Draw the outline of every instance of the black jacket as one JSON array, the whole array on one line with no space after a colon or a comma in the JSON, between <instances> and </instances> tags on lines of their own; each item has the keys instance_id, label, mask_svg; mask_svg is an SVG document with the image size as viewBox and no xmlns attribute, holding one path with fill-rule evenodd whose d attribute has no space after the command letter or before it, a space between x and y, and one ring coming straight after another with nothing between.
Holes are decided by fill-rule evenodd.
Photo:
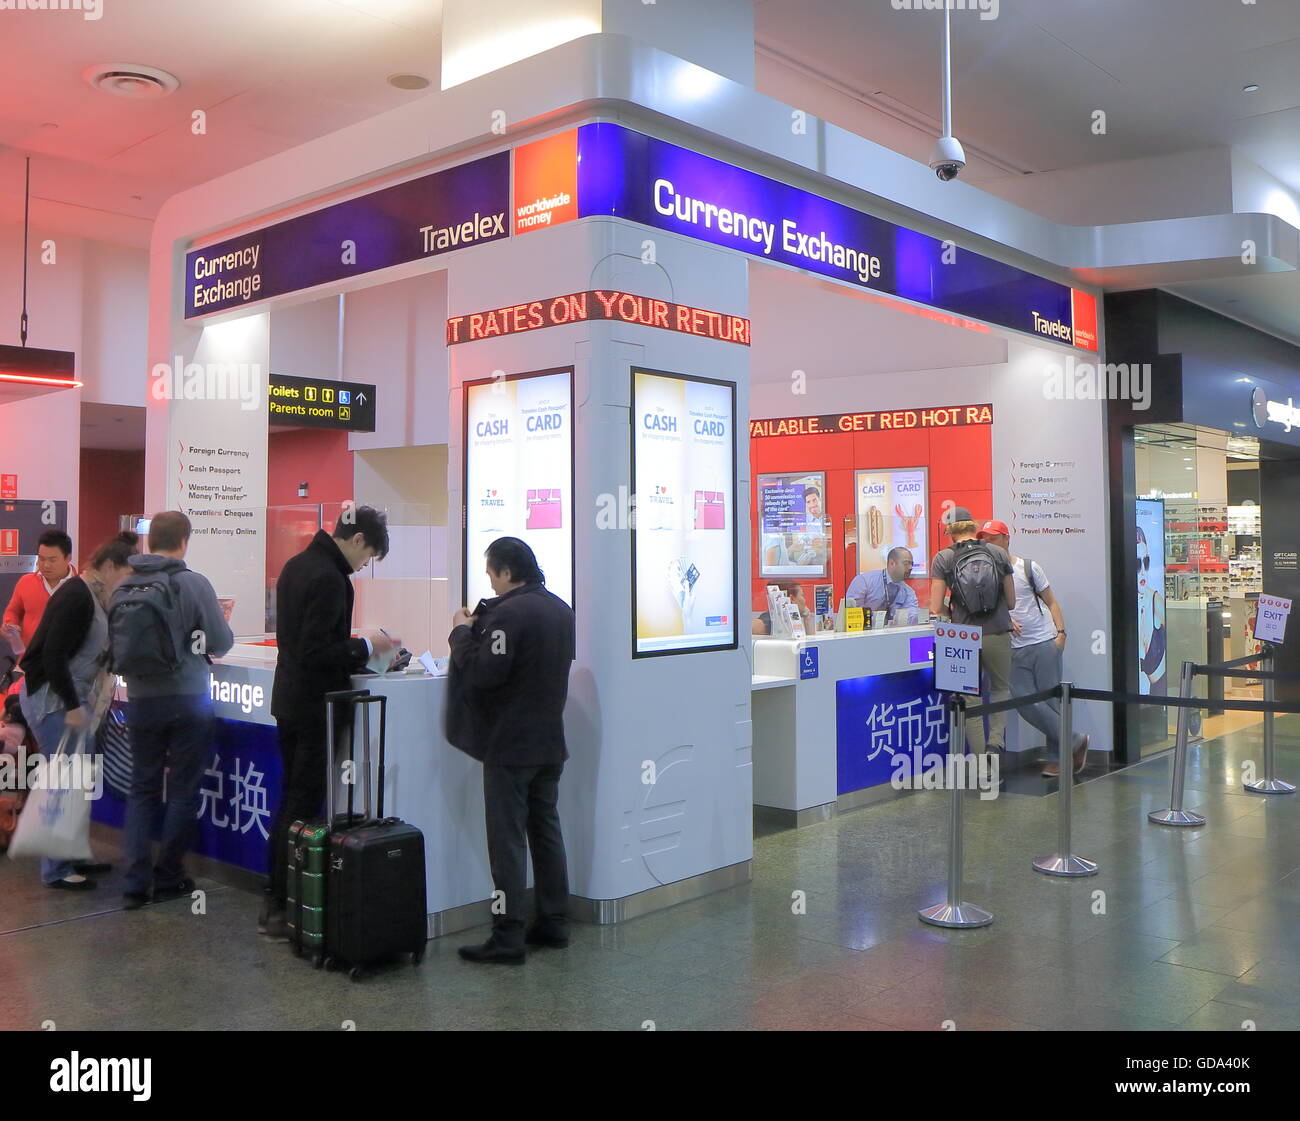
<instances>
[{"instance_id":1,"label":"black jacket","mask_svg":"<svg viewBox=\"0 0 1300 1121\"><path fill-rule=\"evenodd\" d=\"M48 603L23 659L28 694L32 695L48 681L52 691L69 711L82 705L68 666L85 642L94 618L94 598L84 579L74 578L56 589Z\"/></svg>"},{"instance_id":2,"label":"black jacket","mask_svg":"<svg viewBox=\"0 0 1300 1121\"><path fill-rule=\"evenodd\" d=\"M351 675L363 668L368 657L367 645L363 639L350 638L354 598L350 567L332 536L319 530L306 549L287 561L276 584L276 635L278 651L271 706L272 715L281 722L324 722L324 693L351 688Z\"/></svg>"},{"instance_id":3,"label":"black jacket","mask_svg":"<svg viewBox=\"0 0 1300 1121\"><path fill-rule=\"evenodd\" d=\"M539 583L531 583L486 602L472 626L458 626L449 635L450 660L446 716L447 740L474 758L487 763L511 766L537 766L561 763L567 759L563 722L570 666L575 657L575 630L573 610Z\"/></svg>"}]
</instances>

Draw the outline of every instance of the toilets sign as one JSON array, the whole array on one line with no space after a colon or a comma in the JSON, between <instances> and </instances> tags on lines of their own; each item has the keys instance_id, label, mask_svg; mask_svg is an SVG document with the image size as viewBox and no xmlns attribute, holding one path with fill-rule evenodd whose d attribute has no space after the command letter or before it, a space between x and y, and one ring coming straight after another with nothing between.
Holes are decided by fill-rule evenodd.
<instances>
[{"instance_id":1,"label":"toilets sign","mask_svg":"<svg viewBox=\"0 0 1300 1121\"><path fill-rule=\"evenodd\" d=\"M980 693L980 654L982 630L979 626L940 623L935 628L935 687L940 690L975 695Z\"/></svg>"},{"instance_id":2,"label":"toilets sign","mask_svg":"<svg viewBox=\"0 0 1300 1121\"><path fill-rule=\"evenodd\" d=\"M1284 642L1285 631L1292 601L1291 599L1260 594L1258 599L1254 635L1256 641L1280 644Z\"/></svg>"}]
</instances>

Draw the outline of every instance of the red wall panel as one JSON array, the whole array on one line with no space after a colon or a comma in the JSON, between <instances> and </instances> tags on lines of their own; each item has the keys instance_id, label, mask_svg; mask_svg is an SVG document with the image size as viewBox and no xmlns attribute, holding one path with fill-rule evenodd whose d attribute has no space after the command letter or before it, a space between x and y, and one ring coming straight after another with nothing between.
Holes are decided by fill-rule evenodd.
<instances>
[{"instance_id":1,"label":"red wall panel","mask_svg":"<svg viewBox=\"0 0 1300 1121\"><path fill-rule=\"evenodd\" d=\"M765 580L758 576L757 476L777 472L825 471L826 478L825 506L831 525L831 578L837 603L855 572L846 571L843 535L845 519L854 517L854 471L861 470L924 467L929 469L929 516L924 548L927 563L942 545L937 523L946 500L968 507L977 521L993 517L992 500L991 425L974 425L965 427L751 438L750 456L752 480L750 498L753 582L751 603L755 611L766 610ZM928 607L928 579L912 580L923 608ZM801 579L809 606L813 603L812 586L826 580Z\"/></svg>"}]
</instances>

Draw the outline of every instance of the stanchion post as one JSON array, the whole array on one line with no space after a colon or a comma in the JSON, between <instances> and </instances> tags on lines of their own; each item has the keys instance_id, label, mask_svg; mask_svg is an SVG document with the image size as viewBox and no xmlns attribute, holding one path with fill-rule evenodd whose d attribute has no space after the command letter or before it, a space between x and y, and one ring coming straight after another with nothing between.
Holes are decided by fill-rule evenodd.
<instances>
[{"instance_id":1,"label":"stanchion post","mask_svg":"<svg viewBox=\"0 0 1300 1121\"><path fill-rule=\"evenodd\" d=\"M960 901L963 875L963 802L964 784L956 781L955 768L949 766L950 790L949 819L949 842L946 902L919 910L918 916L922 921L932 925L948 928L976 928L991 925L994 915L971 904ZM960 695L951 695L949 758L966 756L965 730L965 701Z\"/></svg>"},{"instance_id":2,"label":"stanchion post","mask_svg":"<svg viewBox=\"0 0 1300 1121\"><path fill-rule=\"evenodd\" d=\"M1072 707L1071 695L1072 683L1064 681L1061 686L1059 741L1060 779L1058 810L1058 846L1055 855L1033 861L1034 869L1044 874L1059 876L1089 876L1098 873L1098 863L1072 854L1072 798L1074 785Z\"/></svg>"},{"instance_id":3,"label":"stanchion post","mask_svg":"<svg viewBox=\"0 0 1300 1121\"><path fill-rule=\"evenodd\" d=\"M1264 777L1252 783L1244 784L1246 789L1256 793L1270 794L1295 792L1296 788L1294 784L1275 778L1275 733L1272 709L1263 713ZM1266 675L1263 679L1263 700L1270 705L1275 701L1275 679ZM1274 646L1268 645L1262 661L1262 666L1266 674L1274 673L1276 666Z\"/></svg>"},{"instance_id":4,"label":"stanchion post","mask_svg":"<svg viewBox=\"0 0 1300 1121\"><path fill-rule=\"evenodd\" d=\"M1206 819L1202 815L1183 809L1189 718L1190 708L1180 707L1178 712L1173 764L1173 776L1170 809L1150 812L1147 818L1153 823L1172 826L1199 826L1205 824ZM1181 671L1179 697L1185 699L1190 698L1193 692L1194 662L1184 660Z\"/></svg>"}]
</instances>

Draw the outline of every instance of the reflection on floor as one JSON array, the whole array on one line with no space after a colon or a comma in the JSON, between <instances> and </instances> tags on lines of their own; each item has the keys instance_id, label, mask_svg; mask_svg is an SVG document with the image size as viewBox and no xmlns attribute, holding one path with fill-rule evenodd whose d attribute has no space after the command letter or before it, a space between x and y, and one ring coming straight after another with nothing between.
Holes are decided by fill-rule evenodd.
<instances>
[{"instance_id":1,"label":"reflection on floor","mask_svg":"<svg viewBox=\"0 0 1300 1121\"><path fill-rule=\"evenodd\" d=\"M915 911L942 898L947 794L923 793L847 814L821 825L766 835L756 840L753 883L616 927L578 926L568 950L539 950L523 968L473 966L457 959L456 946L483 938L482 928L432 942L422 967L396 966L357 984L320 972L253 934L257 896L208 881L205 914L183 901L122 913L116 872L87 897L52 892L37 885L31 869L0 861L0 1028L111 1028L338 1029L345 1019L367 1028L938 1030L948 1020L959 1029L1300 1029L1300 796L1252 796L1239 786L1243 760L1260 758L1261 736L1256 728L1192 748L1187 775L1187 804L1209 818L1200 830L1148 825L1145 813L1168 804L1170 759L1162 756L1075 787L1075 853L1100 861L1098 877L1066 882L1035 874L1029 862L1055 850L1057 799L1006 792L995 800L967 802L965 899L996 914L989 929L947 932L919 924ZM1300 719L1278 720L1278 771L1294 780L1300 772Z\"/></svg>"}]
</instances>

